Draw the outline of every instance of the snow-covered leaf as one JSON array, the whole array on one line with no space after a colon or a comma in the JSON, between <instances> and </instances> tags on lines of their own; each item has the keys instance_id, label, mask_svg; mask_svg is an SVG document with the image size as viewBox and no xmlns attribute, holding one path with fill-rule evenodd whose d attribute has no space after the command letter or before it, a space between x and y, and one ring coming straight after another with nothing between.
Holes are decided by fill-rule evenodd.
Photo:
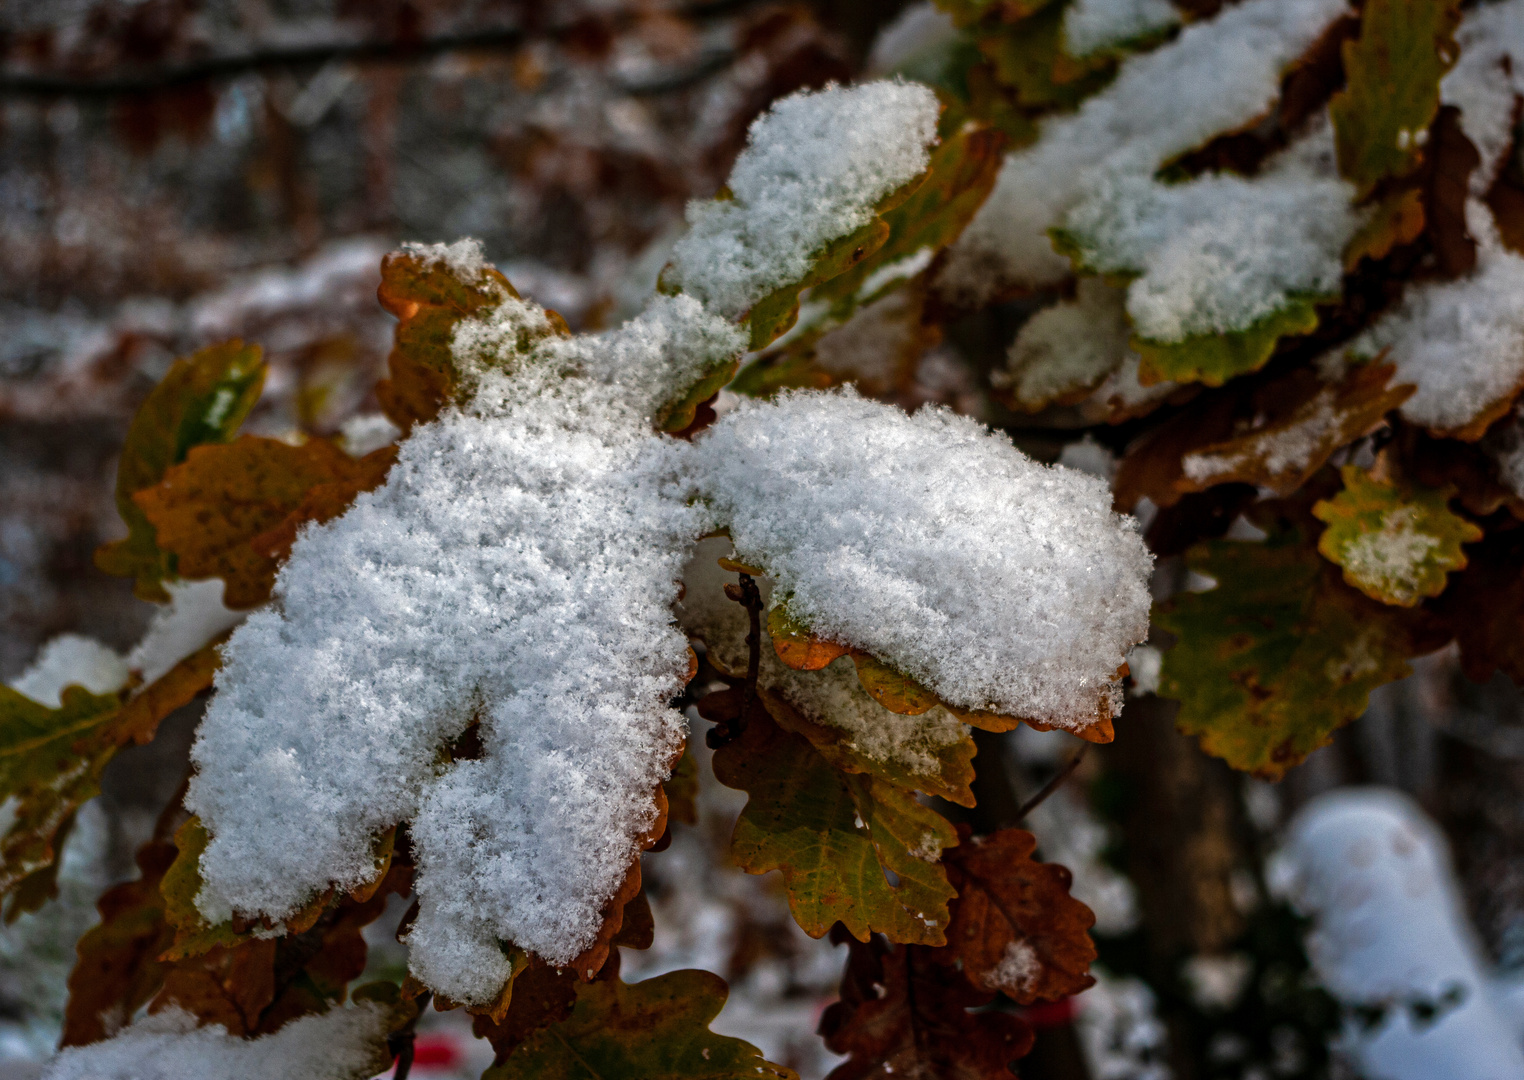
<instances>
[{"instance_id":1,"label":"snow-covered leaf","mask_svg":"<svg viewBox=\"0 0 1524 1080\"><path fill-rule=\"evenodd\" d=\"M482 1080L584 1080L589 1077L635 1077L685 1080L799 1080L794 1070L766 1061L759 1050L742 1040L716 1034L708 1028L724 1005L728 990L721 978L704 970L684 969L629 985L615 977L578 986L575 1005L569 1016L529 1037L514 1049L505 1062L488 1070Z\"/></svg>"},{"instance_id":2,"label":"snow-covered leaf","mask_svg":"<svg viewBox=\"0 0 1524 1080\"><path fill-rule=\"evenodd\" d=\"M837 920L862 941L872 932L881 932L899 941L942 945L948 918L947 903L955 894L937 860L942 850L957 842L953 827L936 812L919 804L911 793L871 776L839 773L805 738L782 730L771 720L762 701L754 701L744 733L714 755L714 771L720 782L751 795L736 824L731 846L733 860L750 874L781 869L795 921L812 937L822 937ZM701 698L700 709L705 718L718 722L739 716L742 691L724 691ZM886 869L897 875L898 886L888 884Z\"/></svg>"},{"instance_id":3,"label":"snow-covered leaf","mask_svg":"<svg viewBox=\"0 0 1524 1080\"><path fill-rule=\"evenodd\" d=\"M948 932L948 950L970 982L984 991L1000 991L1022 1006L1081 993L1096 982L1087 972L1097 953L1088 933L1096 918L1088 907L1068 894L1072 876L1065 867L1032 859L1038 841L1031 833L1018 829L1005 829L986 837L972 838L962 826L959 846L943 854L950 881L958 891Z\"/></svg>"},{"instance_id":4,"label":"snow-covered leaf","mask_svg":"<svg viewBox=\"0 0 1524 1080\"><path fill-rule=\"evenodd\" d=\"M1437 596L1445 590L1448 573L1466 567L1466 558L1461 545L1482 539L1481 528L1450 511L1448 504L1454 492L1381 481L1354 464L1342 468L1344 487L1336 496L1313 506L1313 514L1328 526L1319 539L1319 552L1343 568L1344 581L1378 601L1410 608L1425 597Z\"/></svg>"},{"instance_id":5,"label":"snow-covered leaf","mask_svg":"<svg viewBox=\"0 0 1524 1080\"><path fill-rule=\"evenodd\" d=\"M259 347L232 341L210 347L176 361L144 402L133 419L120 459L116 482L116 506L128 529L128 537L102 546L95 555L97 566L108 573L135 578L134 592L143 599L165 602L170 598L160 582L176 573L172 559L156 545L154 528L132 496L158 483L168 468L184 460L191 448L206 443L218 443L230 440L260 396L266 370Z\"/></svg>"}]
</instances>

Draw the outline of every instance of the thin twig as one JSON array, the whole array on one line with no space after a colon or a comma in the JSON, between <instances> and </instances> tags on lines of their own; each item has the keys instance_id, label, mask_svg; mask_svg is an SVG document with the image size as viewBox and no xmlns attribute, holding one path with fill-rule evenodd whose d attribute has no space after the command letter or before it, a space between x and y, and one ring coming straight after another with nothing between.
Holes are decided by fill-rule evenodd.
<instances>
[{"instance_id":1,"label":"thin twig","mask_svg":"<svg viewBox=\"0 0 1524 1080\"><path fill-rule=\"evenodd\" d=\"M749 620L749 631L745 640L748 647L748 665L739 714L733 722L721 722L706 735L706 743L713 749L718 749L739 737L746 729L754 699L757 695L761 650L761 620L762 602L759 590L753 578L745 573L739 573L739 585L727 584L724 589L726 597L746 607Z\"/></svg>"},{"instance_id":2,"label":"thin twig","mask_svg":"<svg viewBox=\"0 0 1524 1080\"><path fill-rule=\"evenodd\" d=\"M1088 743L1080 748L1073 758L1030 799L1022 805L1016 816L1016 822L1019 823L1048 798L1069 778L1078 767L1087 753L1089 747Z\"/></svg>"},{"instance_id":3,"label":"thin twig","mask_svg":"<svg viewBox=\"0 0 1524 1080\"><path fill-rule=\"evenodd\" d=\"M388 1046L397 1064L391 1080L408 1080L415 1056L416 1026L431 1000L432 994L424 991L417 999L417 1011L412 1019L401 1029L388 1037Z\"/></svg>"}]
</instances>

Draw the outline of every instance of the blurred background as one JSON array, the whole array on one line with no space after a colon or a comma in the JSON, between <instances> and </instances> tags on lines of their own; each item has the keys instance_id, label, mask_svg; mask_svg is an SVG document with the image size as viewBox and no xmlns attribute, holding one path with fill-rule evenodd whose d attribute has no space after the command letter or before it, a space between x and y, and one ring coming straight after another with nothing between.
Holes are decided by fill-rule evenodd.
<instances>
[{"instance_id":1,"label":"blurred background","mask_svg":"<svg viewBox=\"0 0 1524 1080\"><path fill-rule=\"evenodd\" d=\"M617 324L649 295L688 200L716 192L757 113L784 93L903 67L946 30L929 5L890 0L370 0L0 0L0 680L15 680L55 635L81 632L125 651L141 634L153 609L91 563L94 548L122 531L111 497L116 455L135 407L177 354L235 336L263 344L273 368L249 431L332 434L369 413L393 325L375 301L379 256L401 241L477 237L519 290L586 330ZM1511 683L1468 684L1444 652L1377 694L1367 715L1275 786L1236 775L1173 731L1172 705L1152 696L1141 668L1115 743L1089 755L1070 781L1028 820L1047 857L1073 869L1076 894L1096 909L1101 982L1076 1000L1029 1012L1041 1037L1021 1076L1105 1080L1360 1076L1358 1061L1329 1049L1352 1017L1309 969L1304 920L1287 902L1283 827L1311 799L1342 786L1377 785L1405 793L1419 839L1453 858L1457 926L1506 1003L1511 974L1524 971L1524 705ZM845 952L798 932L771 878L744 878L722 858L741 794L709 784L697 825L678 828L672 849L648 861L658 944L625 960L628 979L700 965L729 979L733 997L718 1024L815 1080L834 1064L812 1031L834 994ZM182 777L199 705L173 716L152 745L119 754L68 848L59 901L0 930L1 1075L33 1076L55 1043L73 946L104 886L133 876L132 854ZM938 401L1006 428L1029 453L1104 470L1107 456L1060 429L1023 427L987 397L988 375L1035 304L1012 302L966 315L890 384L864 388L908 407ZM1026 731L980 738L978 828L1000 828L1076 751L1070 736ZM431 1014L414 1075L475 1077L489 1060L456 1017ZM1170 595L1186 578L1165 537L1155 593ZM376 933L372 968L399 971L406 959L382 926Z\"/></svg>"}]
</instances>

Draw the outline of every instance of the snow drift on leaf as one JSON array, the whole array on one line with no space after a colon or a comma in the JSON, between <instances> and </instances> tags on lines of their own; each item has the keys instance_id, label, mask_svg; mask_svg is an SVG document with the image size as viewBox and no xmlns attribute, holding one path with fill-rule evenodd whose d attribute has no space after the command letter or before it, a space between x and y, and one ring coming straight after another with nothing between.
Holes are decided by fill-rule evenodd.
<instances>
[{"instance_id":1,"label":"snow drift on leaf","mask_svg":"<svg viewBox=\"0 0 1524 1080\"><path fill-rule=\"evenodd\" d=\"M1132 521L1113 514L1105 482L1071 470L1037 464L976 422L944 410L924 409L913 416L848 392L797 392L739 406L696 441L691 490L707 499L731 536L742 561L766 569L792 614L821 636L868 651L923 683L951 705L1009 713L1075 729L1113 715L1121 702L1115 677L1128 648L1148 633L1150 557Z\"/></svg>"}]
</instances>

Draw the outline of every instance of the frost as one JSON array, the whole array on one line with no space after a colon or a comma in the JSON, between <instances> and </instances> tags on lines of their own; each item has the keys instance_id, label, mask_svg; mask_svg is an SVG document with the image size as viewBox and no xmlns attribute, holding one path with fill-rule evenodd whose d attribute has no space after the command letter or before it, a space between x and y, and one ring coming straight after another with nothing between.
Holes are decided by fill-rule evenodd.
<instances>
[{"instance_id":1,"label":"frost","mask_svg":"<svg viewBox=\"0 0 1524 1080\"><path fill-rule=\"evenodd\" d=\"M996 710L1077 729L1114 713L1120 704L1115 675L1128 648L1147 634L1149 556L1131 520L1112 514L1106 482L1074 471L1037 464L973 420L928 407L911 417L848 392L797 392L739 406L697 439L693 491L709 498L717 522L727 525L741 561L766 569L792 614L824 637L865 650L902 670L955 706Z\"/></svg>"},{"instance_id":2,"label":"frost","mask_svg":"<svg viewBox=\"0 0 1524 1080\"><path fill-rule=\"evenodd\" d=\"M380 1056L385 1058L386 1011L376 1005L360 1005L302 1017L257 1040L231 1036L221 1024L197 1029L195 1016L173 1007L141 1019L112 1038L86 1046L65 1048L42 1075L42 1080L186 1080L190 1078L256 1080L361 1080L371 1074Z\"/></svg>"},{"instance_id":3,"label":"frost","mask_svg":"<svg viewBox=\"0 0 1524 1080\"><path fill-rule=\"evenodd\" d=\"M1009 388L1019 405L1035 410L1054 400L1092 387L1117 370L1129 353L1130 328L1126 317L1123 291L1092 277L1078 282L1076 298L1039 311L1025 323L1006 354L1007 371L992 373L992 384Z\"/></svg>"},{"instance_id":4,"label":"frost","mask_svg":"<svg viewBox=\"0 0 1524 1080\"><path fill-rule=\"evenodd\" d=\"M1223 132L1238 129L1266 112L1277 99L1283 70L1315 42L1326 26L1348 10L1343 0L1248 0L1225 7L1217 17L1190 25L1170 44L1124 61L1112 86L1086 101L1076 114L1046 120L1037 143L1009 155L989 199L955 244L939 283L946 291L985 301L1003 286L1038 287L1057 283L1069 274L1069 262L1053 251L1047 233L1086 193L1097 174L1151 176L1162 164Z\"/></svg>"},{"instance_id":5,"label":"frost","mask_svg":"<svg viewBox=\"0 0 1524 1080\"><path fill-rule=\"evenodd\" d=\"M1517 94L1524 94L1524 1L1504 0L1498 3L1478 4L1467 11L1455 36L1461 54L1441 83L1441 101L1459 107L1461 129L1479 152L1482 164L1470 174L1470 193L1477 198L1489 190L1513 141Z\"/></svg>"},{"instance_id":6,"label":"frost","mask_svg":"<svg viewBox=\"0 0 1524 1080\"><path fill-rule=\"evenodd\" d=\"M1084 57L1110 47L1121 46L1179 25L1181 13L1167 0L1077 0L1064 11L1063 32L1067 50L1072 56Z\"/></svg>"},{"instance_id":7,"label":"frost","mask_svg":"<svg viewBox=\"0 0 1524 1080\"><path fill-rule=\"evenodd\" d=\"M649 419L676 379L721 345L739 354L742 336L687 297L658 299L646 315L607 335L529 340L528 355L489 356L486 341L522 343L510 330L540 325L532 306L519 302L456 336L481 381L475 403L414 431L382 489L361 496L343 518L303 532L275 587L277 607L253 615L233 636L194 753L199 770L186 801L213 833L203 861L202 907L283 916L331 883L350 887L372 875L371 838L395 822L412 817L421 910L409 939L415 973L456 1000L480 1001L499 990L508 968L498 940L508 939L562 965L588 946L654 812L651 794L681 742L685 722L665 705L682 689L688 649L669 612L687 544L701 530L701 511L661 497L655 469L672 464ZM437 751L474 720L480 722L485 758L440 767Z\"/></svg>"},{"instance_id":8,"label":"frost","mask_svg":"<svg viewBox=\"0 0 1524 1080\"><path fill-rule=\"evenodd\" d=\"M1418 389L1399 409L1409 421L1440 430L1461 430L1514 395L1524 378L1524 308L1518 301L1524 293L1524 258L1502 247L1489 211L1479 203L1468 204L1468 226L1478 242L1476 268L1461 280L1417 284L1406 289L1402 301L1355 341L1350 350L1359 356L1374 356L1389 347L1386 359L1397 367L1391 384L1412 384Z\"/></svg>"},{"instance_id":9,"label":"frost","mask_svg":"<svg viewBox=\"0 0 1524 1080\"><path fill-rule=\"evenodd\" d=\"M93 638L76 634L63 634L53 638L44 645L31 666L9 683L11 688L50 708L59 708L61 691L69 685L80 685L94 694L105 694L121 689L127 682L130 674L127 662L114 650Z\"/></svg>"},{"instance_id":10,"label":"frost","mask_svg":"<svg viewBox=\"0 0 1524 1080\"><path fill-rule=\"evenodd\" d=\"M1018 939L1007 943L1000 962L983 976L983 980L990 989L1003 991L1014 997L1021 997L1041 974L1041 963L1031 944L1024 940Z\"/></svg>"},{"instance_id":11,"label":"frost","mask_svg":"<svg viewBox=\"0 0 1524 1080\"><path fill-rule=\"evenodd\" d=\"M1125 171L1099 176L1090 193L1066 216L1063 226L1088 271L1104 274L1137 276L1127 289L1126 310L1138 335L1156 342L1177 342L1187 337L1240 330L1284 307L1288 297L1337 294L1342 284L1342 251L1360 225L1361 217L1351 206L1356 190L1334 173L1332 131L1326 121L1251 179L1228 174L1213 174L1185 184L1164 185L1147 176Z\"/></svg>"},{"instance_id":12,"label":"frost","mask_svg":"<svg viewBox=\"0 0 1524 1080\"><path fill-rule=\"evenodd\" d=\"M898 81L878 81L851 88L831 87L816 93L801 92L779 100L750 127L748 144L735 163L728 186L733 198L689 203L687 214L691 230L676 243L666 280L727 317L738 318L766 295L807 275L813 256L828 243L869 223L877 203L918 176L929 164L928 147L935 139L939 106L935 94L925 86Z\"/></svg>"}]
</instances>

